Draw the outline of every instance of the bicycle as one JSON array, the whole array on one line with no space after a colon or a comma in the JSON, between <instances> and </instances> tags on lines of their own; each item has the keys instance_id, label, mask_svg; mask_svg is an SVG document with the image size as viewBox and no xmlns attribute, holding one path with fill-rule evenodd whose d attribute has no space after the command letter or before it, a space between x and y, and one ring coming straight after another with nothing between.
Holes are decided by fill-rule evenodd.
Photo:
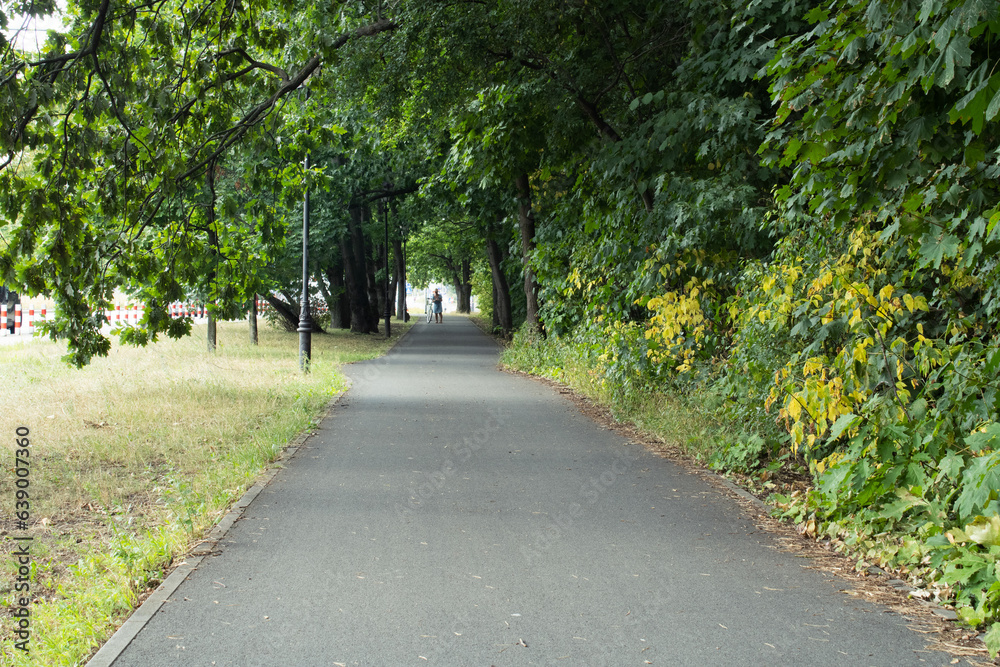
<instances>
[{"instance_id":1,"label":"bicycle","mask_svg":"<svg viewBox=\"0 0 1000 667\"><path fill-rule=\"evenodd\" d=\"M427 298L425 308L425 320L428 324L432 321L433 317L433 308L432 301Z\"/></svg>"}]
</instances>

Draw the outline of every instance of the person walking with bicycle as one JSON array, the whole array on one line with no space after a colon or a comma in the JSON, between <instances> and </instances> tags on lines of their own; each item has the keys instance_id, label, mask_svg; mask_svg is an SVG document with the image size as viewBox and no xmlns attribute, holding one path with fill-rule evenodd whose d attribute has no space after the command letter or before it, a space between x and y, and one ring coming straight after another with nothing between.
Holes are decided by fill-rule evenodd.
<instances>
[{"instance_id":1,"label":"person walking with bicycle","mask_svg":"<svg viewBox=\"0 0 1000 667\"><path fill-rule=\"evenodd\" d=\"M443 323L443 297L437 288L433 293L432 300L434 317L436 323Z\"/></svg>"}]
</instances>

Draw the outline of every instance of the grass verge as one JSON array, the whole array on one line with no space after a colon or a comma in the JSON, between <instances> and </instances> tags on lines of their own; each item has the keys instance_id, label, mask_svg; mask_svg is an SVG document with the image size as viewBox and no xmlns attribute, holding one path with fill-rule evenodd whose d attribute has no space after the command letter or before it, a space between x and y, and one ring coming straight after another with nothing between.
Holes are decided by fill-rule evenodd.
<instances>
[{"instance_id":1,"label":"grass verge","mask_svg":"<svg viewBox=\"0 0 1000 667\"><path fill-rule=\"evenodd\" d=\"M704 410L681 396L660 391L648 386L637 386L624 382L611 382L604 375L587 350L558 338L544 338L523 328L507 346L501 357L501 365L507 369L547 378L566 385L595 403L609 410L616 421L633 426L672 449L701 464L709 462L717 451L716 443L728 436L725 427Z\"/></svg>"},{"instance_id":2,"label":"grass verge","mask_svg":"<svg viewBox=\"0 0 1000 667\"><path fill-rule=\"evenodd\" d=\"M0 632L0 664L15 666L82 665L150 590L156 587L174 562L208 531L298 433L314 424L328 403L348 386L340 365L382 355L411 325L393 322L391 339L340 332L313 336L311 373L303 375L298 368L298 335L261 327L259 346L250 345L246 323L220 323L216 353L206 352L205 326L195 327L191 337L178 341L163 341L144 349L113 347L111 354L78 371L62 364L63 345L45 341L0 348L7 406L0 419L4 473L0 480L0 604L11 609L25 593L14 589L19 575L12 536L30 536L30 655L15 648L14 620L6 615ZM15 433L19 427L30 429L30 473L26 476L30 518L26 530L15 523L16 495Z\"/></svg>"}]
</instances>

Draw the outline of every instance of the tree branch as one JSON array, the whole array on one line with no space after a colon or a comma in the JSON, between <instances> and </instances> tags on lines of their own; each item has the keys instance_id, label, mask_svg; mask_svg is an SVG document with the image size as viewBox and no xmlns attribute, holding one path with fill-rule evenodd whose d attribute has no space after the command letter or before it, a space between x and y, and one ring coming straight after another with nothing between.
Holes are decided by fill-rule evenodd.
<instances>
[{"instance_id":1,"label":"tree branch","mask_svg":"<svg viewBox=\"0 0 1000 667\"><path fill-rule=\"evenodd\" d=\"M216 55L216 60L225 56L235 54L241 56L252 66L241 71L236 76L240 76L244 73L255 68L259 69L263 69L272 73L279 77L283 81L288 81L289 77L286 71L279 67L253 59L249 55L243 48L236 47L222 51Z\"/></svg>"},{"instance_id":2,"label":"tree branch","mask_svg":"<svg viewBox=\"0 0 1000 667\"><path fill-rule=\"evenodd\" d=\"M419 190L420 185L415 183L400 188L388 190L375 190L362 192L358 196L367 198L363 203L371 203L383 199L389 199L416 192Z\"/></svg>"}]
</instances>

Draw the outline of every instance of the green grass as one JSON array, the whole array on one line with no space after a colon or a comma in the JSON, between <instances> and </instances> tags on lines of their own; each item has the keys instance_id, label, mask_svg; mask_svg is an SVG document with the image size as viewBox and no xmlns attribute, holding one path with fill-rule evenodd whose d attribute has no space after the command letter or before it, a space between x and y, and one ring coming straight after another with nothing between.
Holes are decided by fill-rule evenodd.
<instances>
[{"instance_id":1,"label":"green grass","mask_svg":"<svg viewBox=\"0 0 1000 667\"><path fill-rule=\"evenodd\" d=\"M77 371L59 361L65 347L48 341L0 348L7 408L0 418L4 474L0 474L0 526L9 535L31 535L33 563L30 659L14 649L11 619L5 615L0 635L0 663L7 665L83 665L148 590L155 587L178 558L209 530L296 435L313 425L330 401L348 386L340 364L372 358L385 352L411 325L393 322L393 339L340 332L313 336L311 373L303 375L298 368L298 335L261 326L259 346L250 345L246 323L220 323L217 352L207 353L204 326L196 327L191 338L162 341L143 349L114 346L109 356ZM20 425L30 429L31 446L30 500L31 524L27 533L14 526L15 431ZM17 565L12 557L13 542L6 538L0 547L0 604L11 606Z\"/></svg>"},{"instance_id":2,"label":"green grass","mask_svg":"<svg viewBox=\"0 0 1000 667\"><path fill-rule=\"evenodd\" d=\"M600 362L573 343L553 337L543 338L522 328L502 353L501 364L507 368L558 381L610 411L617 421L634 426L647 435L701 463L709 462L720 449L720 445L729 435L723 425L699 404L685 400L682 396L657 390L647 384L633 383L628 385L609 381L600 367Z\"/></svg>"}]
</instances>

